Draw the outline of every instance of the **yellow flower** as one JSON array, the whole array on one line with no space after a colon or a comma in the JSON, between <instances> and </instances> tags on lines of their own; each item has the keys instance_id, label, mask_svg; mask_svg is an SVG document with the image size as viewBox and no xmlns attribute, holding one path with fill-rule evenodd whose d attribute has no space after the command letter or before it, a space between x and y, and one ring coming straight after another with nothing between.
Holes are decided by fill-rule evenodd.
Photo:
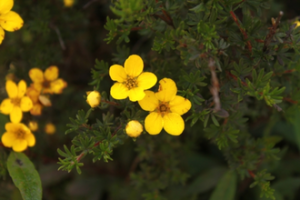
<instances>
[{"instance_id":1,"label":"yellow flower","mask_svg":"<svg viewBox=\"0 0 300 200\"><path fill-rule=\"evenodd\" d=\"M110 92L112 97L119 100L127 98L129 96L130 101L137 101L142 100L145 96L144 90L149 89L155 85L157 81L157 77L153 73L147 72L143 72L144 65L142 60L140 56L136 55L131 55L126 60L124 64L124 68L120 65L115 64L110 67L109 72L110 76L112 80L117 81L111 88Z\"/></svg>"},{"instance_id":2,"label":"yellow flower","mask_svg":"<svg viewBox=\"0 0 300 200\"><path fill-rule=\"evenodd\" d=\"M4 99L2 102L0 106L0 111L4 114L10 114L10 118L11 122L15 123L19 123L22 120L23 114L22 112L27 112L32 108L33 104L31 100L28 96L24 96L27 88L26 81L22 80L16 85L13 81L9 80L7 81L6 82L6 90L8 94L9 98Z\"/></svg>"},{"instance_id":3,"label":"yellow flower","mask_svg":"<svg viewBox=\"0 0 300 200\"><path fill-rule=\"evenodd\" d=\"M38 123L35 121L30 121L28 125L29 128L32 132L33 130L33 132L38 130Z\"/></svg>"},{"instance_id":4,"label":"yellow flower","mask_svg":"<svg viewBox=\"0 0 300 200\"><path fill-rule=\"evenodd\" d=\"M34 135L33 135L28 127L22 123L6 123L5 126L6 132L2 135L1 140L4 146L8 147L12 147L14 151L19 152L24 151L29 145L30 147L34 146L36 141Z\"/></svg>"},{"instance_id":5,"label":"yellow flower","mask_svg":"<svg viewBox=\"0 0 300 200\"><path fill-rule=\"evenodd\" d=\"M31 86L27 88L27 93L26 91L27 96L31 99L33 103L33 107L32 108L30 111L31 114L37 116L41 115L42 109L43 107L41 103L39 102L39 98L40 92L32 86Z\"/></svg>"},{"instance_id":6,"label":"yellow flower","mask_svg":"<svg viewBox=\"0 0 300 200\"><path fill-rule=\"evenodd\" d=\"M46 93L53 94L53 93L58 94L62 93L62 91L67 85L67 84L63 79L59 78L58 77L59 73L59 69L55 66L50 66L50 67L46 69L44 73L38 68L34 68L29 71L29 75L32 81L33 81L33 85L38 91L42 93Z\"/></svg>"},{"instance_id":7,"label":"yellow flower","mask_svg":"<svg viewBox=\"0 0 300 200\"><path fill-rule=\"evenodd\" d=\"M128 122L125 129L126 130L126 134L131 137L137 137L142 133L143 129L143 127L139 121L135 120L132 120Z\"/></svg>"},{"instance_id":8,"label":"yellow flower","mask_svg":"<svg viewBox=\"0 0 300 200\"><path fill-rule=\"evenodd\" d=\"M67 7L72 7L75 1L73 0L64 0L64 6Z\"/></svg>"},{"instance_id":9,"label":"yellow flower","mask_svg":"<svg viewBox=\"0 0 300 200\"><path fill-rule=\"evenodd\" d=\"M52 123L47 123L45 126L45 132L50 135L55 133L56 132L56 128L54 124Z\"/></svg>"},{"instance_id":10,"label":"yellow flower","mask_svg":"<svg viewBox=\"0 0 300 200\"><path fill-rule=\"evenodd\" d=\"M177 88L175 82L171 79L165 78L160 81L159 92L155 93L151 91L145 91L146 95L144 99L138 102L141 107L145 110L151 113L146 117L145 122L145 128L148 133L152 135L159 134L163 128L168 133L172 135L177 136L183 132L185 125L181 115L185 114L191 107L191 103L189 100L177 95Z\"/></svg>"},{"instance_id":11,"label":"yellow flower","mask_svg":"<svg viewBox=\"0 0 300 200\"><path fill-rule=\"evenodd\" d=\"M295 28L299 26L300 26L300 21L295 21L294 24L296 24Z\"/></svg>"},{"instance_id":12,"label":"yellow flower","mask_svg":"<svg viewBox=\"0 0 300 200\"><path fill-rule=\"evenodd\" d=\"M23 20L16 12L12 11L11 10L13 6L14 3L13 0L1 0L0 5L0 44L1 44L4 38L5 34L4 30L11 32L18 30L23 26Z\"/></svg>"},{"instance_id":13,"label":"yellow flower","mask_svg":"<svg viewBox=\"0 0 300 200\"><path fill-rule=\"evenodd\" d=\"M91 91L87 92L87 100L86 100L89 105L93 108L98 106L99 105L101 100L101 96L99 92L97 91Z\"/></svg>"}]
</instances>

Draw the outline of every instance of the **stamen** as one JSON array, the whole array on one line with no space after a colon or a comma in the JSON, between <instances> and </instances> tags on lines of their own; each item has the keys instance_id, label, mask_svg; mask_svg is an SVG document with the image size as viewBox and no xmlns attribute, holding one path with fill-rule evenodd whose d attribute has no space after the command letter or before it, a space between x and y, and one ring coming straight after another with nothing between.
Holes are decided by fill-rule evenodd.
<instances>
[{"instance_id":1,"label":"stamen","mask_svg":"<svg viewBox=\"0 0 300 200\"><path fill-rule=\"evenodd\" d=\"M125 86L129 89L136 88L138 85L136 78L128 77L124 84L125 84Z\"/></svg>"},{"instance_id":2,"label":"stamen","mask_svg":"<svg viewBox=\"0 0 300 200\"><path fill-rule=\"evenodd\" d=\"M168 103L164 102L160 102L158 108L157 107L158 113L159 113L163 115L169 113L170 112L170 108Z\"/></svg>"},{"instance_id":3,"label":"stamen","mask_svg":"<svg viewBox=\"0 0 300 200\"><path fill-rule=\"evenodd\" d=\"M18 129L15 133L17 138L20 139L24 139L25 135L25 132L24 131L19 129L19 131Z\"/></svg>"},{"instance_id":4,"label":"stamen","mask_svg":"<svg viewBox=\"0 0 300 200\"><path fill-rule=\"evenodd\" d=\"M11 103L14 105L19 107L20 105L20 103L21 99L19 98L13 98L15 99L11 99Z\"/></svg>"},{"instance_id":5,"label":"stamen","mask_svg":"<svg viewBox=\"0 0 300 200\"><path fill-rule=\"evenodd\" d=\"M43 88L50 88L50 82L45 80L42 84Z\"/></svg>"}]
</instances>

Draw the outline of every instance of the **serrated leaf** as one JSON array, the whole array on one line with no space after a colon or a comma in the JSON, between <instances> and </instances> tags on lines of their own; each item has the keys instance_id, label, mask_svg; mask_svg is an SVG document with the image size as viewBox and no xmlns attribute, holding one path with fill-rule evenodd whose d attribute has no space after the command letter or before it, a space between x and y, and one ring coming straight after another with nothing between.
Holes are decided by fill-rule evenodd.
<instances>
[{"instance_id":1,"label":"serrated leaf","mask_svg":"<svg viewBox=\"0 0 300 200\"><path fill-rule=\"evenodd\" d=\"M42 198L42 191L41 180L39 175L34 166L27 156L23 153L11 152L9 156L7 161L7 165L8 171L16 187L19 189L22 196L24 200L41 200Z\"/></svg>"},{"instance_id":2,"label":"serrated leaf","mask_svg":"<svg viewBox=\"0 0 300 200\"><path fill-rule=\"evenodd\" d=\"M208 200L234 200L236 188L236 175L234 172L230 171L228 171L221 179L210 197L210 199Z\"/></svg>"}]
</instances>

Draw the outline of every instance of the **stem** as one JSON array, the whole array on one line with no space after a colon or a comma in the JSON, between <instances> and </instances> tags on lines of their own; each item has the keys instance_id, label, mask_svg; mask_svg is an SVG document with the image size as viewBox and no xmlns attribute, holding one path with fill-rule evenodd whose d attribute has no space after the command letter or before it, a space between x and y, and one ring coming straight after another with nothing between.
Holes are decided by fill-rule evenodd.
<instances>
[{"instance_id":1,"label":"stem","mask_svg":"<svg viewBox=\"0 0 300 200\"><path fill-rule=\"evenodd\" d=\"M230 11L230 13L233 19L237 25L241 32L243 36L244 40L246 40L246 43L249 51L252 53L252 46L249 40L248 41L248 36L246 32L241 26L234 12L232 11Z\"/></svg>"},{"instance_id":2,"label":"stem","mask_svg":"<svg viewBox=\"0 0 300 200\"><path fill-rule=\"evenodd\" d=\"M115 102L113 102L106 100L103 99L100 101L114 106L120 106L120 104Z\"/></svg>"}]
</instances>

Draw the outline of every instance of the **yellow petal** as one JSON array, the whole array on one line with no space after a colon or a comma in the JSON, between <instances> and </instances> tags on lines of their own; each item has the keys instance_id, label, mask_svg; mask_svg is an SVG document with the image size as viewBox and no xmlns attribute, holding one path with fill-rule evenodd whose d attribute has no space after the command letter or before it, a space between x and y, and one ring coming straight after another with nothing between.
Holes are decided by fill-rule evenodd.
<instances>
[{"instance_id":1,"label":"yellow petal","mask_svg":"<svg viewBox=\"0 0 300 200\"><path fill-rule=\"evenodd\" d=\"M164 128L166 132L172 135L176 136L180 135L183 131L185 126L184 122L182 118L179 114L173 113L169 113L163 116L164 123Z\"/></svg>"},{"instance_id":2,"label":"yellow petal","mask_svg":"<svg viewBox=\"0 0 300 200\"><path fill-rule=\"evenodd\" d=\"M4 28L3 30L0 26L0 44L1 44L5 36Z\"/></svg>"},{"instance_id":3,"label":"yellow petal","mask_svg":"<svg viewBox=\"0 0 300 200\"><path fill-rule=\"evenodd\" d=\"M51 66L49 67L45 70L44 75L45 79L49 81L53 81L57 79L59 74L59 68L58 70L57 66Z\"/></svg>"},{"instance_id":4,"label":"yellow petal","mask_svg":"<svg viewBox=\"0 0 300 200\"><path fill-rule=\"evenodd\" d=\"M187 99L180 96L175 96L175 98L169 103L171 112L174 113L178 113L176 114L182 115L189 111L191 107L191 102Z\"/></svg>"},{"instance_id":5,"label":"yellow petal","mask_svg":"<svg viewBox=\"0 0 300 200\"><path fill-rule=\"evenodd\" d=\"M64 5L65 7L69 7L73 6L74 2L74 0L64 0Z\"/></svg>"},{"instance_id":6,"label":"yellow petal","mask_svg":"<svg viewBox=\"0 0 300 200\"><path fill-rule=\"evenodd\" d=\"M143 60L142 60L140 56L136 55L132 55L127 58L129 59L126 59L124 66L126 74L132 77L136 77L142 73L144 66Z\"/></svg>"},{"instance_id":7,"label":"yellow petal","mask_svg":"<svg viewBox=\"0 0 300 200\"><path fill-rule=\"evenodd\" d=\"M1 104L0 107L0 112L3 112L1 113L8 115L6 114L10 114L13 108L13 104L12 104L10 99L6 98L8 99L4 99Z\"/></svg>"},{"instance_id":8,"label":"yellow petal","mask_svg":"<svg viewBox=\"0 0 300 200\"><path fill-rule=\"evenodd\" d=\"M2 15L8 13L12 8L14 3L13 0L1 0L0 3L0 15Z\"/></svg>"},{"instance_id":9,"label":"yellow petal","mask_svg":"<svg viewBox=\"0 0 300 200\"><path fill-rule=\"evenodd\" d=\"M22 111L20 107L14 106L10 114L10 118L11 122L15 123L19 123L22 119L23 116Z\"/></svg>"},{"instance_id":10,"label":"yellow petal","mask_svg":"<svg viewBox=\"0 0 300 200\"><path fill-rule=\"evenodd\" d=\"M20 107L23 112L27 112L31 110L33 106L32 100L27 96L25 96L21 98Z\"/></svg>"},{"instance_id":11,"label":"yellow petal","mask_svg":"<svg viewBox=\"0 0 300 200\"><path fill-rule=\"evenodd\" d=\"M109 70L109 74L112 80L120 82L124 82L126 80L127 76L127 75L124 68L120 65L114 64L116 65L112 65Z\"/></svg>"},{"instance_id":12,"label":"yellow petal","mask_svg":"<svg viewBox=\"0 0 300 200\"><path fill-rule=\"evenodd\" d=\"M111 88L110 93L113 98L116 99L121 100L119 99L124 99L128 97L129 93L128 89L121 83L115 83Z\"/></svg>"},{"instance_id":13,"label":"yellow petal","mask_svg":"<svg viewBox=\"0 0 300 200\"><path fill-rule=\"evenodd\" d=\"M38 103L36 103L36 105L35 103L30 111L31 114L37 116L41 115L42 111L42 105Z\"/></svg>"},{"instance_id":14,"label":"yellow petal","mask_svg":"<svg viewBox=\"0 0 300 200\"><path fill-rule=\"evenodd\" d=\"M29 134L28 132L25 136L25 140L27 141L28 146L32 146L31 147L35 145L36 141L36 140L34 136L30 131Z\"/></svg>"},{"instance_id":15,"label":"yellow petal","mask_svg":"<svg viewBox=\"0 0 300 200\"><path fill-rule=\"evenodd\" d=\"M38 102L40 93L33 85L31 86L27 89L26 95L27 93L27 96L29 96L33 103L34 103Z\"/></svg>"},{"instance_id":16,"label":"yellow petal","mask_svg":"<svg viewBox=\"0 0 300 200\"><path fill-rule=\"evenodd\" d=\"M152 135L156 135L160 133L164 125L164 122L162 116L156 112L151 112L145 119L145 128L148 133Z\"/></svg>"},{"instance_id":17,"label":"yellow petal","mask_svg":"<svg viewBox=\"0 0 300 200\"><path fill-rule=\"evenodd\" d=\"M14 132L16 128L17 130L18 127L19 126L13 123L9 122L10 123L6 123L5 126L5 130L8 132Z\"/></svg>"},{"instance_id":18,"label":"yellow petal","mask_svg":"<svg viewBox=\"0 0 300 200\"><path fill-rule=\"evenodd\" d=\"M15 134L11 132L6 132L2 135L1 140L4 146L8 147L12 147L13 144L16 139Z\"/></svg>"},{"instance_id":19,"label":"yellow petal","mask_svg":"<svg viewBox=\"0 0 300 200\"><path fill-rule=\"evenodd\" d=\"M52 105L51 101L50 101L49 97L48 97L44 95L40 95L38 98L40 102L43 106L48 107Z\"/></svg>"},{"instance_id":20,"label":"yellow petal","mask_svg":"<svg viewBox=\"0 0 300 200\"><path fill-rule=\"evenodd\" d=\"M156 92L156 96L160 101L164 102L168 102L174 99L176 95L177 91L177 88L175 83L172 79L166 78L164 78L159 81L159 89L157 93Z\"/></svg>"},{"instance_id":21,"label":"yellow petal","mask_svg":"<svg viewBox=\"0 0 300 200\"><path fill-rule=\"evenodd\" d=\"M42 83L44 80L44 76L43 71L38 68L32 68L29 72L29 76L34 83Z\"/></svg>"},{"instance_id":22,"label":"yellow petal","mask_svg":"<svg viewBox=\"0 0 300 200\"><path fill-rule=\"evenodd\" d=\"M159 102L155 95L153 91L145 91L145 96L142 100L138 101L139 104L143 110L149 111L153 111L158 107L159 103Z\"/></svg>"},{"instance_id":23,"label":"yellow petal","mask_svg":"<svg viewBox=\"0 0 300 200\"><path fill-rule=\"evenodd\" d=\"M20 15L13 11L11 11L3 15L0 15L0 25L4 30L13 32L14 31L18 30L22 27L24 23L22 17L21 19Z\"/></svg>"},{"instance_id":24,"label":"yellow petal","mask_svg":"<svg viewBox=\"0 0 300 200\"><path fill-rule=\"evenodd\" d=\"M16 84L17 83L12 82L14 81L9 80L7 81L6 82L6 90L8 94L9 98L16 98L18 94L18 88Z\"/></svg>"},{"instance_id":25,"label":"yellow petal","mask_svg":"<svg viewBox=\"0 0 300 200\"><path fill-rule=\"evenodd\" d=\"M63 90L66 86L67 88L67 82L66 82L62 79L58 79L54 81L53 81L50 83L51 91L56 94L58 94L62 93ZM44 93L46 93L45 90Z\"/></svg>"},{"instance_id":26,"label":"yellow petal","mask_svg":"<svg viewBox=\"0 0 300 200\"><path fill-rule=\"evenodd\" d=\"M137 78L138 86L140 87L144 89L144 90L149 89L155 85L157 81L157 78L155 74L148 72L144 72Z\"/></svg>"},{"instance_id":27,"label":"yellow petal","mask_svg":"<svg viewBox=\"0 0 300 200\"><path fill-rule=\"evenodd\" d=\"M27 88L26 82L24 80L20 80L22 81L19 81L18 86L18 96L19 98L23 97L26 92Z\"/></svg>"},{"instance_id":28,"label":"yellow petal","mask_svg":"<svg viewBox=\"0 0 300 200\"><path fill-rule=\"evenodd\" d=\"M128 96L129 96L130 101L134 101L133 102L141 100L145 97L145 93L143 89L139 87L135 87L137 88L130 89L129 92Z\"/></svg>"},{"instance_id":29,"label":"yellow petal","mask_svg":"<svg viewBox=\"0 0 300 200\"><path fill-rule=\"evenodd\" d=\"M26 148L27 150L27 145L28 145L26 140L22 139L16 139L13 144L12 147L15 152L21 152L25 150Z\"/></svg>"}]
</instances>

